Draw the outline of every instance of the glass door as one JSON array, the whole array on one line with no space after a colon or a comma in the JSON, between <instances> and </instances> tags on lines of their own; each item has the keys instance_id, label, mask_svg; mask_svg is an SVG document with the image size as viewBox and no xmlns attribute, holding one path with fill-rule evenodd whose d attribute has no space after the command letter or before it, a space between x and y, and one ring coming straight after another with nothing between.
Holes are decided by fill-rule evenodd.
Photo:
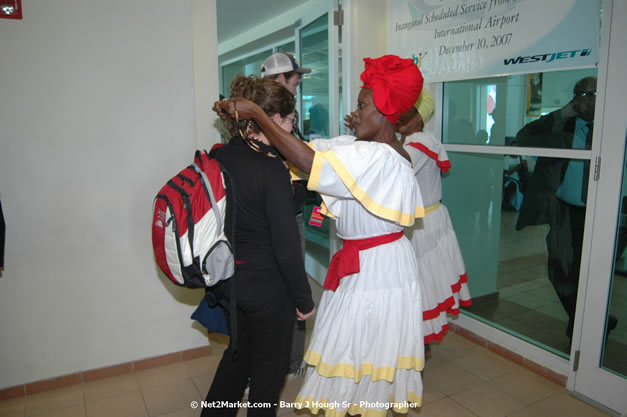
<instances>
[{"instance_id":1,"label":"glass door","mask_svg":"<svg viewBox=\"0 0 627 417\"><path fill-rule=\"evenodd\" d=\"M312 68L312 73L304 74L301 81L298 107L300 115L301 130L307 140L330 138L338 135L339 120L343 118L339 111L339 101L340 93L338 75L338 59L339 27L333 23L334 12L337 8L337 0L325 0L314 10L302 18L301 24L296 27L296 53L301 67ZM321 223L309 221L314 210L320 206L321 200L317 193L310 192L305 205L306 270L309 274L322 285L332 255L336 252L337 248L334 225L329 218L324 218Z\"/></svg>"},{"instance_id":2,"label":"glass door","mask_svg":"<svg viewBox=\"0 0 627 417\"><path fill-rule=\"evenodd\" d=\"M611 17L610 27L608 31L609 41L606 50L612 45L612 54L608 58L608 67L606 83L601 78L599 86L605 85L605 93L601 93L597 100L605 105L599 123L603 125L600 155L602 162L597 190L595 216L590 222L593 232L590 247L590 257L587 285L579 291L585 290L585 300L577 304L578 315L583 314L582 327L575 330L573 345L578 344L571 361L572 367L568 385L576 394L603 405L619 415L627 415L627 309L627 255L625 251L627 240L627 123L624 118L627 105L627 83L624 77L624 69L627 64L627 52L621 44L627 36L627 30L623 24L627 11L627 5L624 1L604 2L604 14Z\"/></svg>"}]
</instances>

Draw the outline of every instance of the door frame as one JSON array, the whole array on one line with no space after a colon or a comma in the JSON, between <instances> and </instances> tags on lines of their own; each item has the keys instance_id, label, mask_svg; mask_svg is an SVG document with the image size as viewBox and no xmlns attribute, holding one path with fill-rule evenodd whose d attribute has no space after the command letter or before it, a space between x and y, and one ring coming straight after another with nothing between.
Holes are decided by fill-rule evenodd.
<instances>
[{"instance_id":1,"label":"door frame","mask_svg":"<svg viewBox=\"0 0 627 417\"><path fill-rule=\"evenodd\" d=\"M624 47L627 31L624 21L627 16L627 2L605 0L603 4L605 17L603 32L598 84L597 107L603 106L595 117L595 131L597 147L593 148L593 153L601 158L602 164L594 201L595 207L591 217L586 219L586 231L591 237L584 241L584 253L589 253L582 268L587 274L587 280L580 280L579 297L577 308L578 325L574 332L569 376L567 386L575 395L602 405L619 414L627 412L627 378L601 368L602 346L611 284L613 275L615 244L623 174L627 126L624 111L627 106L627 81L624 76L624 69L627 64L627 52Z\"/></svg>"},{"instance_id":2,"label":"door frame","mask_svg":"<svg viewBox=\"0 0 627 417\"><path fill-rule=\"evenodd\" d=\"M301 44L301 32L305 27L326 14L328 19L327 23L328 37L328 62L329 80L328 84L329 108L329 137L335 137L339 135L339 111L340 107L339 80L339 26L334 24L334 13L338 8L338 0L324 0L304 16L296 26L294 32L295 52L300 63L302 63ZM305 259L305 267L308 274L322 286L328 270L328 264L322 264L306 252ZM327 221L331 221L329 231L329 260L339 249L339 240L336 235L335 223L331 220ZM297 107L302 113L300 93L297 98ZM299 122L302 130L303 116Z\"/></svg>"}]
</instances>

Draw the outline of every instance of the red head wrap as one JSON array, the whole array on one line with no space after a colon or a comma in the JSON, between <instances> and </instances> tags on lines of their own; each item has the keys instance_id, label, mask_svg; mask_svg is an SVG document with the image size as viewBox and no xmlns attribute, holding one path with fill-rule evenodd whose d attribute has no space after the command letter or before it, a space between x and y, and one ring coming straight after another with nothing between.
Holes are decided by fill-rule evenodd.
<instances>
[{"instance_id":1,"label":"red head wrap","mask_svg":"<svg viewBox=\"0 0 627 417\"><path fill-rule=\"evenodd\" d=\"M375 106L393 125L403 113L411 109L418 99L423 85L423 78L420 71L411 59L402 59L395 55L386 55L376 59L364 58L365 68L361 75L361 79L364 83L362 87L371 89Z\"/></svg>"}]
</instances>

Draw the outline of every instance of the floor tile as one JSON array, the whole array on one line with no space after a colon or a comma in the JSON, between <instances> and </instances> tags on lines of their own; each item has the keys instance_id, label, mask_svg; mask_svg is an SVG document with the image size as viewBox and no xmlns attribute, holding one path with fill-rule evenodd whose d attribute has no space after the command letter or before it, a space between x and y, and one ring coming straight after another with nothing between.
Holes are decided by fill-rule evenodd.
<instances>
[{"instance_id":1,"label":"floor tile","mask_svg":"<svg viewBox=\"0 0 627 417\"><path fill-rule=\"evenodd\" d=\"M534 296L527 293L522 293L516 295L505 298L506 301L512 302L528 308L534 310L539 307L543 306L551 302L546 299Z\"/></svg>"},{"instance_id":2,"label":"floor tile","mask_svg":"<svg viewBox=\"0 0 627 417\"><path fill-rule=\"evenodd\" d=\"M534 329L561 328L566 326L565 322L544 314L540 312L535 310L531 310L511 317L519 321Z\"/></svg>"},{"instance_id":3,"label":"floor tile","mask_svg":"<svg viewBox=\"0 0 627 417\"><path fill-rule=\"evenodd\" d=\"M477 352L481 352L484 348L458 335L449 332L438 346L438 355L440 355L446 359L453 360L465 357Z\"/></svg>"},{"instance_id":4,"label":"floor tile","mask_svg":"<svg viewBox=\"0 0 627 417\"><path fill-rule=\"evenodd\" d=\"M552 287L549 287L543 286L530 291L527 293L530 295L546 299L546 300L554 302L559 302L559 299L556 294Z\"/></svg>"},{"instance_id":5,"label":"floor tile","mask_svg":"<svg viewBox=\"0 0 627 417\"><path fill-rule=\"evenodd\" d=\"M504 417L518 410L525 408L524 404L506 393L487 383L476 385L476 386L452 396L451 398L480 417Z\"/></svg>"},{"instance_id":6,"label":"floor tile","mask_svg":"<svg viewBox=\"0 0 627 417\"><path fill-rule=\"evenodd\" d=\"M25 412L25 397L19 397L21 398L9 399L11 400L0 401L0 417L23 417Z\"/></svg>"},{"instance_id":7,"label":"floor tile","mask_svg":"<svg viewBox=\"0 0 627 417\"><path fill-rule=\"evenodd\" d=\"M201 395L204 398L208 392L210 387L213 380L213 374L209 375L202 375L191 378L197 390Z\"/></svg>"},{"instance_id":8,"label":"floor tile","mask_svg":"<svg viewBox=\"0 0 627 417\"><path fill-rule=\"evenodd\" d=\"M199 402L204 399L205 395L201 395L196 388L191 379L185 379L171 384L163 385L157 385L141 388L141 391L149 416L159 416L163 414L183 409L190 408L190 404L194 401Z\"/></svg>"},{"instance_id":9,"label":"floor tile","mask_svg":"<svg viewBox=\"0 0 627 417\"><path fill-rule=\"evenodd\" d=\"M37 414L37 417L86 417L85 406L82 404L70 407L56 410L42 413L43 414Z\"/></svg>"},{"instance_id":10,"label":"floor tile","mask_svg":"<svg viewBox=\"0 0 627 417\"><path fill-rule=\"evenodd\" d=\"M546 414L542 411L531 407L526 407L511 414L506 417L557 417L552 414Z\"/></svg>"},{"instance_id":11,"label":"floor tile","mask_svg":"<svg viewBox=\"0 0 627 417\"><path fill-rule=\"evenodd\" d=\"M563 307L559 302L554 302L538 308L536 311L547 315L559 320L563 322L567 322L568 316Z\"/></svg>"},{"instance_id":12,"label":"floor tile","mask_svg":"<svg viewBox=\"0 0 627 417\"><path fill-rule=\"evenodd\" d=\"M184 366L180 363L178 363L155 368L153 368L141 371L135 373L138 386L141 389L156 386L154 385L175 384L180 381L189 379L189 376Z\"/></svg>"},{"instance_id":13,"label":"floor tile","mask_svg":"<svg viewBox=\"0 0 627 417\"><path fill-rule=\"evenodd\" d=\"M87 417L148 417L148 415L142 397L139 392L135 392L97 400L86 401Z\"/></svg>"},{"instance_id":14,"label":"floor tile","mask_svg":"<svg viewBox=\"0 0 627 417\"><path fill-rule=\"evenodd\" d=\"M487 350L482 351L453 361L453 363L485 381L488 381L518 369L519 366Z\"/></svg>"},{"instance_id":15,"label":"floor tile","mask_svg":"<svg viewBox=\"0 0 627 417\"><path fill-rule=\"evenodd\" d=\"M532 327L525 324L519 321L514 318L508 318L504 319L498 319L495 323L501 326L506 330L510 330L526 336L530 336L534 334L536 330Z\"/></svg>"},{"instance_id":16,"label":"floor tile","mask_svg":"<svg viewBox=\"0 0 627 417\"><path fill-rule=\"evenodd\" d=\"M183 409L164 414L160 415L159 417L198 417L200 414L200 409L195 409L191 407L190 407Z\"/></svg>"},{"instance_id":17,"label":"floor tile","mask_svg":"<svg viewBox=\"0 0 627 417\"><path fill-rule=\"evenodd\" d=\"M446 397L446 394L442 393L430 384L428 384L423 386L422 406L424 407L430 404L440 400Z\"/></svg>"},{"instance_id":18,"label":"floor tile","mask_svg":"<svg viewBox=\"0 0 627 417\"><path fill-rule=\"evenodd\" d=\"M564 392L565 393L559 393L533 405L532 408L542 413L553 416L582 417L607 417L607 414L602 412L597 409L592 407Z\"/></svg>"},{"instance_id":19,"label":"floor tile","mask_svg":"<svg viewBox=\"0 0 627 417\"><path fill-rule=\"evenodd\" d=\"M83 389L86 401L101 399L118 395L131 393L140 391L136 381L135 375L133 373L124 375L98 380L84 384Z\"/></svg>"},{"instance_id":20,"label":"floor tile","mask_svg":"<svg viewBox=\"0 0 627 417\"><path fill-rule=\"evenodd\" d=\"M432 369L428 372L425 372L423 376L423 385L432 387L436 390L446 395L452 395L470 388L483 382L480 378L466 371L453 363L447 364Z\"/></svg>"},{"instance_id":21,"label":"floor tile","mask_svg":"<svg viewBox=\"0 0 627 417\"><path fill-rule=\"evenodd\" d=\"M460 404L450 398L444 398L442 399L427 405L425 405L421 408L416 410L410 410L407 417L474 417L478 416Z\"/></svg>"},{"instance_id":22,"label":"floor tile","mask_svg":"<svg viewBox=\"0 0 627 417\"><path fill-rule=\"evenodd\" d=\"M70 387L32 395L26 397L25 406L25 415L29 416L72 406L82 404L83 402L83 395L82 386L78 385Z\"/></svg>"},{"instance_id":23,"label":"floor tile","mask_svg":"<svg viewBox=\"0 0 627 417\"><path fill-rule=\"evenodd\" d=\"M492 385L505 392L524 404L529 405L536 403L559 392L563 392L563 388L551 382L544 378L526 370L521 369L516 372L512 372L496 378L490 381Z\"/></svg>"}]
</instances>

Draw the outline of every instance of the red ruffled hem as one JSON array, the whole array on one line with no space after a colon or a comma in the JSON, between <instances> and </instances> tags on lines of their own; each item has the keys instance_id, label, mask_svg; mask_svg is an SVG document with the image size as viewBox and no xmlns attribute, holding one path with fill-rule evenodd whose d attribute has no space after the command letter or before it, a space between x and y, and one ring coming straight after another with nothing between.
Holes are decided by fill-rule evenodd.
<instances>
[{"instance_id":1,"label":"red ruffled hem","mask_svg":"<svg viewBox=\"0 0 627 417\"><path fill-rule=\"evenodd\" d=\"M438 341L441 341L448 330L448 324L444 324L441 329L440 332L427 335L425 335L424 340L424 344L427 344Z\"/></svg>"},{"instance_id":2,"label":"red ruffled hem","mask_svg":"<svg viewBox=\"0 0 627 417\"><path fill-rule=\"evenodd\" d=\"M456 316L459 315L459 308L453 308L455 305L455 300L453 296L451 296L439 304L434 308L430 310L423 311L423 320L431 320L436 318L443 312ZM467 283L467 276L465 272L464 274L460 275L460 280L456 283L451 286L453 293L457 294L461 291L462 284ZM472 300L463 300L459 299L459 305L463 307L467 307L472 305Z\"/></svg>"}]
</instances>

